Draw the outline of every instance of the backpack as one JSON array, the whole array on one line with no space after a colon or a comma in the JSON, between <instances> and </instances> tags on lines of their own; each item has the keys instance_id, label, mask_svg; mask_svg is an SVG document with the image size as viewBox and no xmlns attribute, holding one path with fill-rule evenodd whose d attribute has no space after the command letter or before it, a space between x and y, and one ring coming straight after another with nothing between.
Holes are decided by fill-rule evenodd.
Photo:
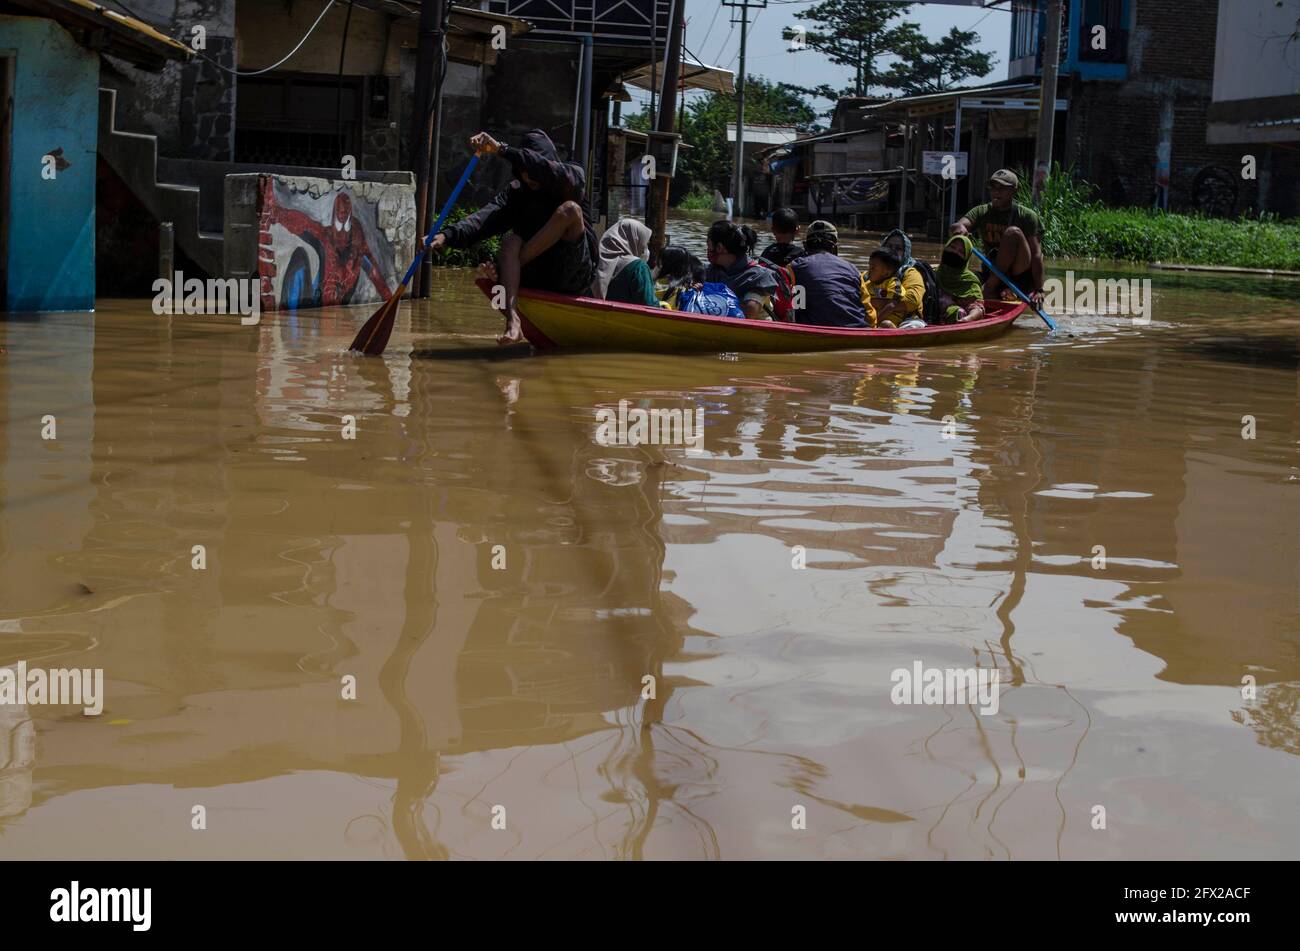
<instances>
[{"instance_id":1,"label":"backpack","mask_svg":"<svg viewBox=\"0 0 1300 951\"><path fill-rule=\"evenodd\" d=\"M940 300L941 293L934 269L928 262L917 260L912 265L920 274L923 280L924 288L924 294L920 315L927 325L941 324L952 322L947 316ZM901 292L903 271L901 268L898 277Z\"/></svg>"},{"instance_id":2,"label":"backpack","mask_svg":"<svg viewBox=\"0 0 1300 951\"><path fill-rule=\"evenodd\" d=\"M750 261L750 267L757 266L765 268L773 273L776 279L777 286L771 297L771 311L776 320L784 322L794 322L795 316L793 312L793 290L795 283L793 272L789 265L779 265L762 258Z\"/></svg>"},{"instance_id":3,"label":"backpack","mask_svg":"<svg viewBox=\"0 0 1300 951\"><path fill-rule=\"evenodd\" d=\"M721 317L744 317L738 296L726 284L718 282L707 282L699 290L689 287L682 289L678 295L677 308L682 311L697 313Z\"/></svg>"}]
</instances>

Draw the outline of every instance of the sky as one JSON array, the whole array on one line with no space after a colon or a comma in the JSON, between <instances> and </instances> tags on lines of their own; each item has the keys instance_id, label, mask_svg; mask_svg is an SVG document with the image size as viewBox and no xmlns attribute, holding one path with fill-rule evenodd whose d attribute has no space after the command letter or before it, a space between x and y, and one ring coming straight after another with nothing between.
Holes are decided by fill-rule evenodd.
<instances>
[{"instance_id":1,"label":"sky","mask_svg":"<svg viewBox=\"0 0 1300 951\"><path fill-rule=\"evenodd\" d=\"M767 9L751 11L746 61L746 73L811 88L825 82L839 89L853 81L851 68L838 66L816 51L787 52L789 41L780 38L783 27L811 24L794 16L815 4L801 0L769 0ZM964 30L975 29L981 38L978 48L994 55L994 68L988 76L967 84L992 82L1006 78L1011 16L1009 3L986 9L942 4L917 2L902 19L917 23L926 37L934 41L956 26ZM730 24L732 9L720 6L719 0L686 0L686 48L709 65L737 70L741 28ZM639 111L642 103L649 103L649 93L630 88L635 101L624 106L625 114ZM822 112L831 104L818 100L817 107ZM890 59L882 59L880 65L888 66Z\"/></svg>"}]
</instances>

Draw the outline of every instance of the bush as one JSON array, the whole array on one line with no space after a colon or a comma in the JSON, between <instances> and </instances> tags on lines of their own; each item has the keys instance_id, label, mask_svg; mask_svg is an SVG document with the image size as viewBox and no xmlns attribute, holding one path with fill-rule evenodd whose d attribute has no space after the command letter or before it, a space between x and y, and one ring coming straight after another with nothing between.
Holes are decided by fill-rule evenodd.
<instances>
[{"instance_id":1,"label":"bush","mask_svg":"<svg viewBox=\"0 0 1300 951\"><path fill-rule=\"evenodd\" d=\"M495 260L500 248L500 237L492 237L465 248L455 248L445 247L432 254L431 262L434 266L449 267L473 267L485 261ZM471 210L457 207L448 215L447 224L451 224L462 220L478 209Z\"/></svg>"},{"instance_id":2,"label":"bush","mask_svg":"<svg viewBox=\"0 0 1300 951\"><path fill-rule=\"evenodd\" d=\"M1038 210L1044 224L1043 251L1047 257L1118 259L1122 260L1300 270L1300 222L1279 220L1271 216L1218 219L1196 214L1175 214L1152 208L1108 208L1095 198L1095 187L1056 165L1046 182ZM1032 205L1030 176L1022 173L1017 201Z\"/></svg>"},{"instance_id":3,"label":"bush","mask_svg":"<svg viewBox=\"0 0 1300 951\"><path fill-rule=\"evenodd\" d=\"M713 191L696 184L688 194L682 198L676 207L685 211L710 211L713 206Z\"/></svg>"}]
</instances>

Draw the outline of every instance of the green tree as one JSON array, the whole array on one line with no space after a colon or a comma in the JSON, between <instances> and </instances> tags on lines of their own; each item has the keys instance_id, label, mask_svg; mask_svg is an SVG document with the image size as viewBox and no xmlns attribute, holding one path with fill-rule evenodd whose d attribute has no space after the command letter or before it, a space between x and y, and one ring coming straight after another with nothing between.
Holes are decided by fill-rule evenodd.
<instances>
[{"instance_id":1,"label":"green tree","mask_svg":"<svg viewBox=\"0 0 1300 951\"><path fill-rule=\"evenodd\" d=\"M949 33L934 43L919 33L903 38L898 51L900 61L892 64L889 74L891 85L907 94L917 94L944 91L968 78L985 76L993 69L993 55L977 50L981 38L975 31L963 31L953 26Z\"/></svg>"},{"instance_id":2,"label":"green tree","mask_svg":"<svg viewBox=\"0 0 1300 951\"><path fill-rule=\"evenodd\" d=\"M797 41L801 47L822 53L835 64L851 67L854 73L853 84L838 91L824 85L813 89L799 88L804 93L832 99L845 95L865 96L873 85L896 88L896 79L890 71L877 71L876 61L883 56L899 55L903 47L914 41L919 34L914 23L893 24L911 9L911 4L873 0L825 0L795 15L819 26L802 32L802 28L785 28L782 33L785 39Z\"/></svg>"},{"instance_id":3,"label":"green tree","mask_svg":"<svg viewBox=\"0 0 1300 951\"><path fill-rule=\"evenodd\" d=\"M730 179L734 157L734 144L727 141L726 126L736 121L736 96L729 94L711 92L687 103L681 129L682 142L692 148L682 150L678 163L678 184L689 188L691 183L725 191ZM760 75L747 76L745 87L746 123L791 125L801 132L810 132L818 129L816 111L800 90L787 84L770 82ZM627 117L628 128L644 131L653 127L648 105L640 112Z\"/></svg>"}]
</instances>

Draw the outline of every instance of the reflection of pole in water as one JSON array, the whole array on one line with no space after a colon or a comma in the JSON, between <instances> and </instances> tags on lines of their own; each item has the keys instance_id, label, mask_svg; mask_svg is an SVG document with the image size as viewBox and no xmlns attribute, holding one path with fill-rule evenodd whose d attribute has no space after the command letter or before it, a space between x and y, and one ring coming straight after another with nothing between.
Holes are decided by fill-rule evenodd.
<instances>
[{"instance_id":1,"label":"reflection of pole in water","mask_svg":"<svg viewBox=\"0 0 1300 951\"><path fill-rule=\"evenodd\" d=\"M426 801L436 788L440 767L440 752L428 749L426 726L420 713L408 696L406 682L413 659L435 628L438 610L436 575L438 552L431 508L431 493L421 493L421 503L412 515L407 532L408 560L404 589L405 610L403 624L389 656L378 673L381 693L397 714L399 726L399 748L394 758L396 783L392 806L392 829L407 859L446 860L450 854L422 821ZM358 368L390 413L396 402L386 364L375 362L382 372L373 372L368 361ZM413 467L419 471L428 451L428 438L420 440L410 434L421 447Z\"/></svg>"}]
</instances>

